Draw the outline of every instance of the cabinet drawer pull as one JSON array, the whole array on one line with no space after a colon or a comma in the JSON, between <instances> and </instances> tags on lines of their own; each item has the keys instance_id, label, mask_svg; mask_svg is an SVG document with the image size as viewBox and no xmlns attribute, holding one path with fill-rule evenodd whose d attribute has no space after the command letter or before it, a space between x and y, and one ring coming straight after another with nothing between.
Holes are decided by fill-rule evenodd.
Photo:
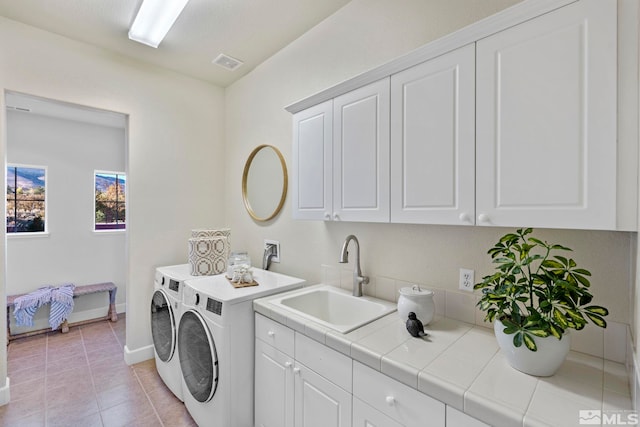
<instances>
[{"instance_id":1,"label":"cabinet drawer pull","mask_svg":"<svg viewBox=\"0 0 640 427\"><path fill-rule=\"evenodd\" d=\"M385 400L386 402L389 406L394 406L396 401L394 397L392 396L387 396Z\"/></svg>"}]
</instances>

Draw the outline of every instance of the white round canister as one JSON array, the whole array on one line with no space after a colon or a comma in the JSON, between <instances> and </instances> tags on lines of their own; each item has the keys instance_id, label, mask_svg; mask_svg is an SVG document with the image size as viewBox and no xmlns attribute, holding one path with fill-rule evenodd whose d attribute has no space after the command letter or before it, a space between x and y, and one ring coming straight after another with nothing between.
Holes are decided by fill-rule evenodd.
<instances>
[{"instance_id":1,"label":"white round canister","mask_svg":"<svg viewBox=\"0 0 640 427\"><path fill-rule=\"evenodd\" d=\"M433 291L425 289L423 289L416 285L402 288L399 291L400 295L398 301L397 310L400 317L403 321L407 321L409 312L414 312L419 320L426 326L433 318L435 310L435 307L433 299Z\"/></svg>"}]
</instances>

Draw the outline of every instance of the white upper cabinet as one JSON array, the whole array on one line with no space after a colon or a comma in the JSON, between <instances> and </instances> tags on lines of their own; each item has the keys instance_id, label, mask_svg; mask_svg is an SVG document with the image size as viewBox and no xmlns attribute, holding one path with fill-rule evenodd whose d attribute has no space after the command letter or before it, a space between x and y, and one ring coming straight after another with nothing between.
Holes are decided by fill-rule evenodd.
<instances>
[{"instance_id":1,"label":"white upper cabinet","mask_svg":"<svg viewBox=\"0 0 640 427\"><path fill-rule=\"evenodd\" d=\"M373 83L335 98L333 102L334 119L333 152L333 220L372 222L389 222L389 78Z\"/></svg>"},{"instance_id":2,"label":"white upper cabinet","mask_svg":"<svg viewBox=\"0 0 640 427\"><path fill-rule=\"evenodd\" d=\"M333 103L331 100L295 114L293 118L293 155L292 184L293 218L298 219L320 220L329 219L333 212L332 201L332 169Z\"/></svg>"},{"instance_id":3,"label":"white upper cabinet","mask_svg":"<svg viewBox=\"0 0 640 427\"><path fill-rule=\"evenodd\" d=\"M293 187L294 218L347 221L616 230L637 231L638 179L638 63L638 4L630 1L600 0L525 1L397 59L287 107L294 114Z\"/></svg>"},{"instance_id":4,"label":"white upper cabinet","mask_svg":"<svg viewBox=\"0 0 640 427\"><path fill-rule=\"evenodd\" d=\"M471 44L391 76L391 222L398 223L455 224L473 225L475 213L475 46Z\"/></svg>"},{"instance_id":5,"label":"white upper cabinet","mask_svg":"<svg viewBox=\"0 0 640 427\"><path fill-rule=\"evenodd\" d=\"M476 205L477 225L524 226L595 229L616 229L616 125L616 72L616 10L614 1L585 0L577 2L477 41Z\"/></svg>"}]
</instances>

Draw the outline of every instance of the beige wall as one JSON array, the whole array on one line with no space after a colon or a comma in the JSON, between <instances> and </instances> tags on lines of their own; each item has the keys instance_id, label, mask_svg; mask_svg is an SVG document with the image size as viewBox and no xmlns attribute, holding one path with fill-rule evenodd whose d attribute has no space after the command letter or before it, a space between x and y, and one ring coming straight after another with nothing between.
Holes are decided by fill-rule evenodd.
<instances>
[{"instance_id":1,"label":"beige wall","mask_svg":"<svg viewBox=\"0 0 640 427\"><path fill-rule=\"evenodd\" d=\"M282 263L273 265L274 270L299 276L314 282L322 281L321 264L336 265L341 245L347 235L353 233L360 239L363 272L371 276L381 276L453 290L457 289L459 267L476 269L476 279L490 272L491 266L486 251L508 229L475 227L406 225L292 221L290 196L281 215L267 224L256 223L245 213L240 195L242 166L253 147L265 143L277 145L289 162L291 157L291 115L284 110L285 106L410 51L429 41L518 2L514 0L430 1L353 0L338 12L269 59L226 91L226 113L227 181L226 208L235 247L249 250L253 259L260 259L263 238L280 240ZM540 230L539 237L572 247L576 261L593 272L593 290L597 302L610 308L610 320L630 323L629 296L633 233L554 230Z\"/></svg>"},{"instance_id":2,"label":"beige wall","mask_svg":"<svg viewBox=\"0 0 640 427\"><path fill-rule=\"evenodd\" d=\"M283 261L273 269L303 277L314 283L321 280L321 264L335 265L343 238L353 232L362 240L362 266L365 274L418 282L449 289L456 289L459 267L476 268L476 278L489 272L490 265L485 252L506 229L471 227L332 223L292 221L289 199L281 216L266 224L255 223L245 211L240 195L242 168L252 148L264 142L278 146L289 162L291 153L291 117L284 106L390 60L436 38L514 4L517 0L354 0L226 90L136 62L96 48L0 18L0 106L3 102L3 90L12 90L129 114L130 122L128 150L129 206L127 321L127 348L135 350L151 344L147 309L154 266L185 262L187 234L191 228L231 225L234 249L245 248L258 263L264 238L281 240ZM576 261L593 272L593 290L598 302L611 309L611 320L630 323L629 287L635 240L632 233L541 230L540 237L573 247ZM6 342L0 333L0 389L6 375ZM5 115L0 113L0 159L5 159ZM4 299L6 286L4 274L0 275L0 299ZM0 328L6 323L5 307L0 305ZM6 259L2 244L0 258Z\"/></svg>"},{"instance_id":3,"label":"beige wall","mask_svg":"<svg viewBox=\"0 0 640 427\"><path fill-rule=\"evenodd\" d=\"M187 239L191 228L218 226L223 222L224 213L218 198L210 196L224 192L223 90L208 84L130 60L103 50L0 18L0 93L10 90L129 114L129 138L127 152L128 193L127 292L127 348L132 351L151 345L151 339L147 307L153 288L154 267L186 261ZM6 337L0 333L0 387L6 376ZM5 115L0 113L0 134L2 138L0 160L5 161L6 143ZM4 270L0 278L0 300L4 300L6 286ZM5 328L6 316L0 317L0 328ZM4 256L4 244L0 254Z\"/></svg>"}]
</instances>

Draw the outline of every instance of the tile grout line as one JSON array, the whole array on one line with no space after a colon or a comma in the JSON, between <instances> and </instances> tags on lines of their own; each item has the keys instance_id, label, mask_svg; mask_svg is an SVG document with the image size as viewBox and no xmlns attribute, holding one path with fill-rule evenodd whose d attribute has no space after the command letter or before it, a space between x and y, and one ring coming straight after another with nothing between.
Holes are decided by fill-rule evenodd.
<instances>
[{"instance_id":1,"label":"tile grout line","mask_svg":"<svg viewBox=\"0 0 640 427\"><path fill-rule=\"evenodd\" d=\"M98 399L98 395L91 366L89 362L88 353L84 340L84 336L82 332L82 327L78 327L78 330L84 353L85 358L87 363L87 367L89 368L90 377L91 379L94 397L98 408L98 416L99 414L101 424L104 426L104 421L102 415L102 408Z\"/></svg>"},{"instance_id":2,"label":"tile grout line","mask_svg":"<svg viewBox=\"0 0 640 427\"><path fill-rule=\"evenodd\" d=\"M153 411L160 423L161 427L165 427L165 425L162 419L157 411L155 406L147 391L141 381L138 375L138 373L135 369L131 368L136 379L136 380L142 389L147 399L153 410Z\"/></svg>"},{"instance_id":3,"label":"tile grout line","mask_svg":"<svg viewBox=\"0 0 640 427\"><path fill-rule=\"evenodd\" d=\"M136 370L131 366L130 367L133 374L144 393L147 400L151 406L156 417L159 421L161 427L165 427L164 423L162 419L157 411L155 406L147 391L143 385L140 379ZM121 343L119 338L114 329L112 323L114 322L109 322L109 326L117 341L120 345L124 347L123 343Z\"/></svg>"}]
</instances>

